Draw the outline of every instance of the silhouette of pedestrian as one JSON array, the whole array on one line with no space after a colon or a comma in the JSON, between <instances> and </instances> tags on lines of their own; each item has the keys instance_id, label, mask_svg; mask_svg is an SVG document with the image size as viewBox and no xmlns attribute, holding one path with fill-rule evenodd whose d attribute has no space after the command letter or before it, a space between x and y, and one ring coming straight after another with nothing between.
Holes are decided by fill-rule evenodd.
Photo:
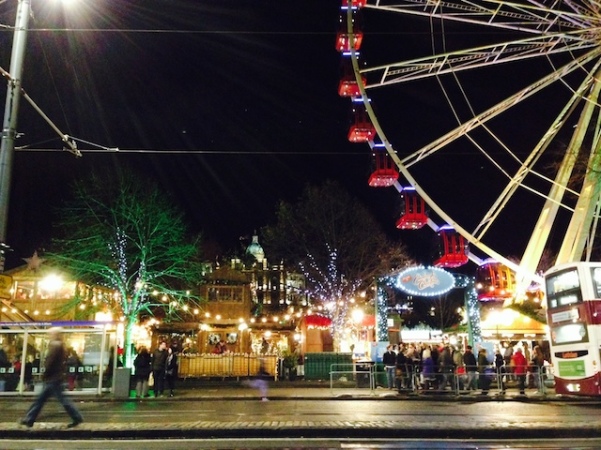
<instances>
[{"instance_id":1,"label":"silhouette of pedestrian","mask_svg":"<svg viewBox=\"0 0 601 450\"><path fill-rule=\"evenodd\" d=\"M257 375L254 379L247 381L245 384L252 388L257 389L259 393L260 399L264 402L268 401L268 380L269 374L265 367L264 361L261 359L259 363L259 367Z\"/></svg>"},{"instance_id":2,"label":"silhouette of pedestrian","mask_svg":"<svg viewBox=\"0 0 601 450\"><path fill-rule=\"evenodd\" d=\"M44 363L45 369L43 376L44 384L42 391L33 403L24 417L18 422L28 427L32 427L38 415L46 402L51 396L55 396L60 403L71 418L72 422L66 426L71 428L76 426L83 422L83 418L79 412L68 397L64 395L63 386L63 379L65 371L66 351L59 328L51 328L49 331L49 337L48 352Z\"/></svg>"}]
</instances>

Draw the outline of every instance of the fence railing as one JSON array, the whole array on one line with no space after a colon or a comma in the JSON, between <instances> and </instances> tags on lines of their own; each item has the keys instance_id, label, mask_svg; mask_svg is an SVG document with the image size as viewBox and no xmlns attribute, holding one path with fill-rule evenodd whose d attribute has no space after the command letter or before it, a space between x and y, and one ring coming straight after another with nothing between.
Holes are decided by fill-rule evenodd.
<instances>
[{"instance_id":1,"label":"fence railing","mask_svg":"<svg viewBox=\"0 0 601 450\"><path fill-rule=\"evenodd\" d=\"M547 394L547 388L553 385L552 367L548 366L534 370L529 366L522 375L517 375L514 368L501 367L497 369L490 367L485 368L483 372L475 370L467 370L463 367L446 368L442 367L434 367L432 372L423 372L419 366L408 366L403 370L395 369L392 381L393 389L413 393L444 392L458 395L472 391L478 391L482 393L495 392L502 395L508 389L520 389L521 382L525 388L536 388L540 394ZM378 385L389 387L389 372L380 364L332 364L330 371L330 389L332 393L336 389L351 388L366 388L373 392Z\"/></svg>"},{"instance_id":2,"label":"fence railing","mask_svg":"<svg viewBox=\"0 0 601 450\"><path fill-rule=\"evenodd\" d=\"M278 355L227 354L221 354L217 355L209 354L200 354L196 355L180 355L178 374L180 378L220 377L248 377L258 375L261 368L276 379L278 378Z\"/></svg>"},{"instance_id":3,"label":"fence railing","mask_svg":"<svg viewBox=\"0 0 601 450\"><path fill-rule=\"evenodd\" d=\"M332 364L330 368L330 389L331 393L334 393L335 389L354 388L354 387L363 388L368 388L373 395L376 387L375 366L366 364Z\"/></svg>"}]
</instances>

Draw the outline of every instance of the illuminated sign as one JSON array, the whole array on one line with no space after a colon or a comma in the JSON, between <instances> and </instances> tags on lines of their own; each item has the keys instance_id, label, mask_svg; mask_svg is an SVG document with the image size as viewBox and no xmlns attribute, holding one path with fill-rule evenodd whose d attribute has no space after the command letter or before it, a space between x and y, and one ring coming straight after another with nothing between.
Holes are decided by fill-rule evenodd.
<instances>
[{"instance_id":1,"label":"illuminated sign","mask_svg":"<svg viewBox=\"0 0 601 450\"><path fill-rule=\"evenodd\" d=\"M553 313L551 315L552 322L555 323L561 322L569 320L575 320L579 318L579 310L574 308L569 310Z\"/></svg>"},{"instance_id":2,"label":"illuminated sign","mask_svg":"<svg viewBox=\"0 0 601 450\"><path fill-rule=\"evenodd\" d=\"M579 351L575 351L557 352L554 354L555 358L560 359L568 359L581 358L588 355L588 351L586 350L581 350Z\"/></svg>"},{"instance_id":3,"label":"illuminated sign","mask_svg":"<svg viewBox=\"0 0 601 450\"><path fill-rule=\"evenodd\" d=\"M420 266L418 267L412 267L405 270L398 275L397 282L397 287L410 294L420 296L436 296L441 295L451 290L455 285L455 279L453 275L439 268L433 267L426 267Z\"/></svg>"}]
</instances>

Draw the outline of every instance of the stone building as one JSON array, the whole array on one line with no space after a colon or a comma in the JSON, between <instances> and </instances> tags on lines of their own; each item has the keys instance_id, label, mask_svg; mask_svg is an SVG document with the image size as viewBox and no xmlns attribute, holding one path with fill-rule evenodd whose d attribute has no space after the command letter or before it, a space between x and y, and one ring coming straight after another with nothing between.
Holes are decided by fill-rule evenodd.
<instances>
[{"instance_id":1,"label":"stone building","mask_svg":"<svg viewBox=\"0 0 601 450\"><path fill-rule=\"evenodd\" d=\"M294 349L300 340L299 327L302 308L307 307L307 298L305 292L304 279L302 275L288 271L282 263L272 265L267 259L256 234L247 248L243 259L233 258L226 264L216 263L206 275L206 281L200 288L200 296L204 300L197 323L158 325L156 334L162 338L178 336L187 352L199 354L215 353L266 354L279 354L284 351Z\"/></svg>"}]
</instances>

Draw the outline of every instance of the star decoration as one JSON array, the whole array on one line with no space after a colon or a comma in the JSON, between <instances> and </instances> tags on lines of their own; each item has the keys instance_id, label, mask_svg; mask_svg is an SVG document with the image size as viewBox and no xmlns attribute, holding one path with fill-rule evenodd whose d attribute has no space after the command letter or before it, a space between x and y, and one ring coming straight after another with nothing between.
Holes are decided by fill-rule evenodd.
<instances>
[{"instance_id":1,"label":"star decoration","mask_svg":"<svg viewBox=\"0 0 601 450\"><path fill-rule=\"evenodd\" d=\"M44 258L40 258L37 253L37 251L35 251L32 257L28 258L23 258L23 260L27 262L27 268L28 270L37 271L45 260Z\"/></svg>"}]
</instances>

